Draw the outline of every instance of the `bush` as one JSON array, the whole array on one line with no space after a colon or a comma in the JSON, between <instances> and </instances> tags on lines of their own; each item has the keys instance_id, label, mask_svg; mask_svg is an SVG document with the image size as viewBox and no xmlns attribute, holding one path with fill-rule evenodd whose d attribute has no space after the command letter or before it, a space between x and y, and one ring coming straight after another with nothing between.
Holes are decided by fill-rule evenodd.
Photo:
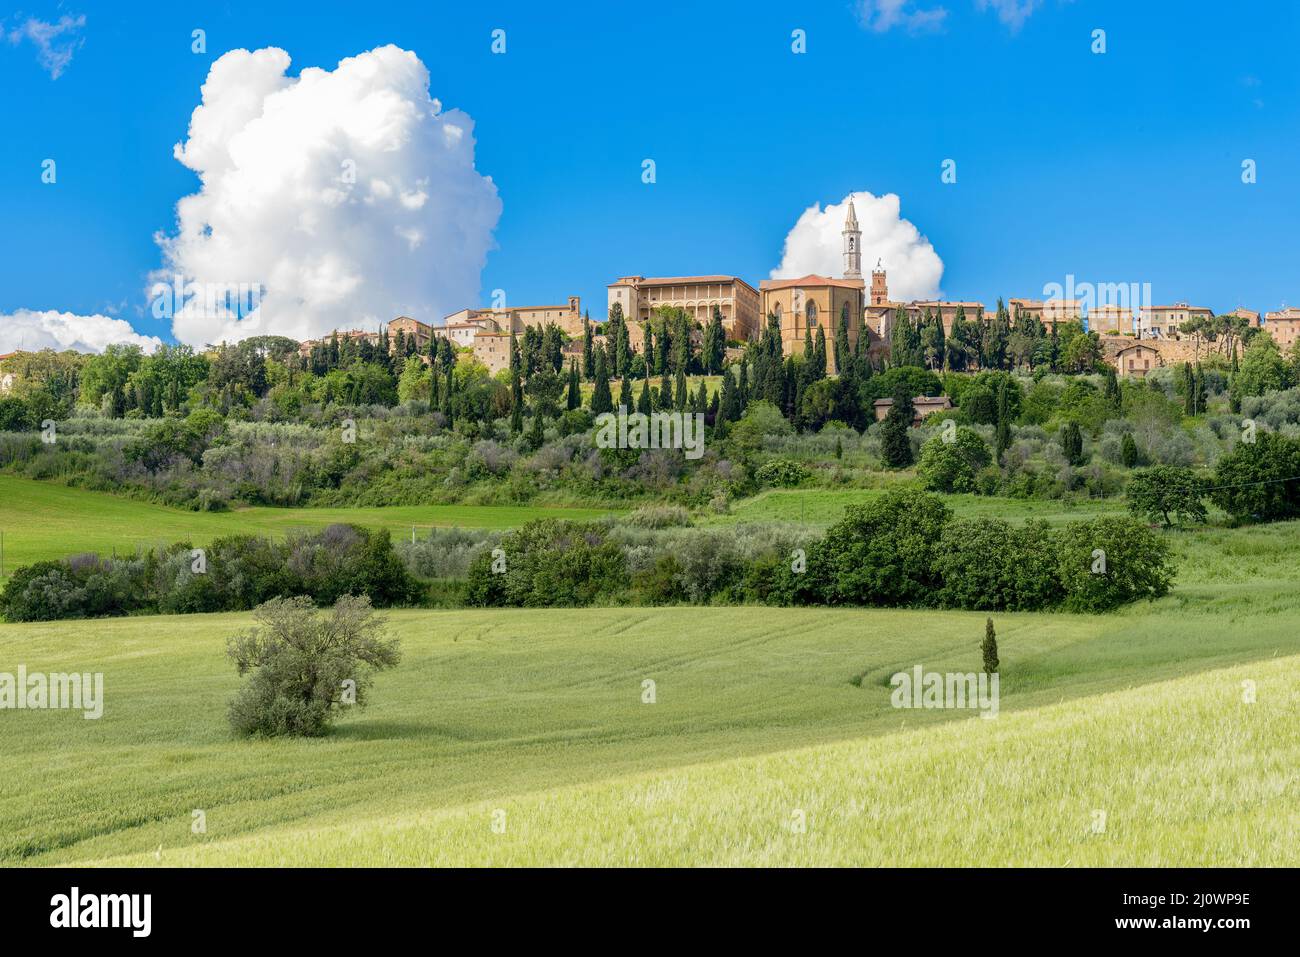
<instances>
[{"instance_id":1,"label":"bush","mask_svg":"<svg viewBox=\"0 0 1300 957\"><path fill-rule=\"evenodd\" d=\"M624 521L633 526L652 529L689 526L691 522L689 510L681 506L669 505L650 505L637 508L627 515Z\"/></svg>"},{"instance_id":2,"label":"bush","mask_svg":"<svg viewBox=\"0 0 1300 957\"><path fill-rule=\"evenodd\" d=\"M1032 522L1016 528L1000 519L955 520L944 528L938 551L937 570L943 583L938 595L939 604L949 607L986 610L1039 610L1056 606L1064 595L1056 575L1051 536L1046 524Z\"/></svg>"},{"instance_id":3,"label":"bush","mask_svg":"<svg viewBox=\"0 0 1300 957\"><path fill-rule=\"evenodd\" d=\"M1215 472L1215 488L1211 495L1214 503L1235 518L1271 521L1296 517L1300 512L1300 450L1300 441L1273 433L1259 432L1254 443L1240 442L1232 452L1220 459Z\"/></svg>"},{"instance_id":4,"label":"bush","mask_svg":"<svg viewBox=\"0 0 1300 957\"><path fill-rule=\"evenodd\" d=\"M324 607L349 594L364 594L380 607L417 604L425 591L394 550L387 531L373 531L353 526L337 525L282 542L251 536L234 536L217 540L204 550L204 569L196 572L191 547L185 543L150 551L136 558L101 559L95 556L76 556L60 562L43 562L18 570L0 594L0 610L11 622L113 616L142 611L176 614L250 610L272 599L290 595L305 595Z\"/></svg>"},{"instance_id":5,"label":"bush","mask_svg":"<svg viewBox=\"0 0 1300 957\"><path fill-rule=\"evenodd\" d=\"M257 627L229 640L227 651L240 676L252 675L229 705L229 720L236 733L247 736L318 736L325 733L340 707L363 707L368 700L373 672L395 666L401 657L397 640L385 638L386 621L374 615L369 598L340 597L328 616L320 616L306 597L273 600L256 608Z\"/></svg>"},{"instance_id":6,"label":"bush","mask_svg":"<svg viewBox=\"0 0 1300 957\"><path fill-rule=\"evenodd\" d=\"M1104 612L1141 598L1155 599L1167 593L1174 577L1169 545L1144 525L1131 518L1100 518L1091 521L1072 523L1057 531L1056 572L1065 592L1063 605L1066 610L1078 612Z\"/></svg>"},{"instance_id":7,"label":"bush","mask_svg":"<svg viewBox=\"0 0 1300 957\"><path fill-rule=\"evenodd\" d=\"M938 492L977 492L976 478L979 472L991 464L991 455L982 438L970 429L958 427L951 442L944 441L942 435L935 436L925 443L917 468L917 473L926 489Z\"/></svg>"},{"instance_id":8,"label":"bush","mask_svg":"<svg viewBox=\"0 0 1300 957\"><path fill-rule=\"evenodd\" d=\"M951 517L951 511L936 497L915 489L891 489L872 502L847 507L843 518L829 529L825 537L808 555L808 575L826 604L895 606L932 603L941 583L936 568L937 551L943 529Z\"/></svg>"},{"instance_id":9,"label":"bush","mask_svg":"<svg viewBox=\"0 0 1300 957\"><path fill-rule=\"evenodd\" d=\"M1159 466L1136 472L1130 479L1126 492L1128 510L1136 517L1152 521L1161 520L1165 526L1171 525L1171 514L1175 516L1180 524L1185 520L1204 522L1208 514L1203 500L1207 495L1207 483L1188 467Z\"/></svg>"},{"instance_id":10,"label":"bush","mask_svg":"<svg viewBox=\"0 0 1300 957\"><path fill-rule=\"evenodd\" d=\"M624 553L616 544L606 540L607 530L600 525L565 522L553 519L532 520L504 538L499 549L480 555L471 565L468 578L467 602L476 606L577 607L615 596L630 584Z\"/></svg>"},{"instance_id":11,"label":"bush","mask_svg":"<svg viewBox=\"0 0 1300 957\"><path fill-rule=\"evenodd\" d=\"M810 477L811 471L801 463L786 459L777 459L763 464L756 470L755 475L756 480L763 484L768 485L786 487L795 487Z\"/></svg>"},{"instance_id":12,"label":"bush","mask_svg":"<svg viewBox=\"0 0 1300 957\"><path fill-rule=\"evenodd\" d=\"M137 560L119 559L100 559L92 554L57 562L41 562L19 569L9 580L0 596L0 611L10 622L25 622L119 616L143 609L146 604L143 564Z\"/></svg>"}]
</instances>

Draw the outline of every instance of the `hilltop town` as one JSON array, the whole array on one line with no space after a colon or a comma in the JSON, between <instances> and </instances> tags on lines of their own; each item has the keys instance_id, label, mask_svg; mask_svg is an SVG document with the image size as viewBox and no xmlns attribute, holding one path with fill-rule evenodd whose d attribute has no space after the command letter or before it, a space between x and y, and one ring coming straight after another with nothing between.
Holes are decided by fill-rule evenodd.
<instances>
[{"instance_id":1,"label":"hilltop town","mask_svg":"<svg viewBox=\"0 0 1300 957\"><path fill-rule=\"evenodd\" d=\"M663 277L623 276L608 285L607 315L626 319L630 347L636 354L644 351L647 326L666 310L683 313L700 331L718 312L732 358L739 358L741 345L758 339L766 319L777 322L785 355L799 354L806 337L822 333L830 340L844 326L851 347L883 365L890 357L895 331L904 320L919 331L941 322L945 341L966 327L975 338L987 324L1002 320L1009 329L1037 323L1049 338L1071 323L1096 334L1101 359L1121 374L1141 377L1153 369L1198 360L1207 350L1232 348L1232 328L1265 328L1284 351L1300 339L1300 306L1264 313L1239 306L1225 313L1180 301L1169 305L1103 302L1086 305L1080 298L1012 298L991 307L982 302L962 300L894 300L889 293L887 268L880 262L871 270L869 287L862 271L861 233L851 198L843 230L843 273L839 278L817 275L760 281L757 288L738 276L716 274ZM583 337L590 322L578 296L569 296L564 304L466 308L445 317L439 326L403 316L390 320L385 330L336 331L333 336L425 354L435 339L446 339L457 349L467 349L494 374L509 366L511 336L553 325L563 335L565 357L580 357ZM327 337L301 343L303 356L328 343ZM863 335L868 338L865 350L858 348ZM835 372L834 355L830 355L829 370Z\"/></svg>"}]
</instances>

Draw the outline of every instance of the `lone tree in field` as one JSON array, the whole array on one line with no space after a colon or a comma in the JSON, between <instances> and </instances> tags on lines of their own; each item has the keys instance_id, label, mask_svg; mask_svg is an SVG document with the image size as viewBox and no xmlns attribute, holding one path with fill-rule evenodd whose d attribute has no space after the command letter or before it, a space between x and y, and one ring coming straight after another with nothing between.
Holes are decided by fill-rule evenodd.
<instances>
[{"instance_id":1,"label":"lone tree in field","mask_svg":"<svg viewBox=\"0 0 1300 957\"><path fill-rule=\"evenodd\" d=\"M1190 468L1162 465L1135 472L1130 479L1126 492L1128 510L1136 517L1154 521L1158 519L1166 526L1173 524L1172 515L1180 524L1185 521L1206 522L1207 510L1203 500L1208 497L1207 483Z\"/></svg>"},{"instance_id":2,"label":"lone tree in field","mask_svg":"<svg viewBox=\"0 0 1300 957\"><path fill-rule=\"evenodd\" d=\"M986 622L985 635L981 645L984 672L991 675L999 671L999 661L995 630L991 617Z\"/></svg>"},{"instance_id":3,"label":"lone tree in field","mask_svg":"<svg viewBox=\"0 0 1300 957\"><path fill-rule=\"evenodd\" d=\"M228 640L227 652L241 675L252 675L229 705L229 719L234 730L241 735L286 736L317 736L325 734L339 707L364 706L372 680L371 672L394 666L401 659L397 640L385 638L386 620L375 615L368 597L341 597L328 614L318 613L308 597L271 600L255 609L256 628Z\"/></svg>"}]
</instances>

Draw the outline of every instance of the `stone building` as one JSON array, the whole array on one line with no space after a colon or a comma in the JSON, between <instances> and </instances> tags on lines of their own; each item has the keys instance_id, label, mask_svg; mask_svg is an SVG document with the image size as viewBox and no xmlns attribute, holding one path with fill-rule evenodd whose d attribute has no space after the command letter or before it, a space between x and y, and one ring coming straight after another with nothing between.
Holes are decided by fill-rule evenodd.
<instances>
[{"instance_id":1,"label":"stone building","mask_svg":"<svg viewBox=\"0 0 1300 957\"><path fill-rule=\"evenodd\" d=\"M659 277L625 276L608 285L608 306L611 311L616 303L620 306L630 328L635 324L648 322L655 310L665 307L682 309L695 321L704 326L711 321L715 307L721 312L723 326L729 340L746 341L757 337L762 328L760 294L748 283L738 277L726 275L700 275L696 276Z\"/></svg>"},{"instance_id":2,"label":"stone building","mask_svg":"<svg viewBox=\"0 0 1300 957\"><path fill-rule=\"evenodd\" d=\"M1119 305L1098 305L1090 308L1087 317L1088 331L1103 334L1132 334L1135 328L1135 318L1131 307Z\"/></svg>"},{"instance_id":3,"label":"stone building","mask_svg":"<svg viewBox=\"0 0 1300 957\"><path fill-rule=\"evenodd\" d=\"M543 327L551 323L571 337L582 335L583 318L579 296L569 296L566 304L510 307L466 308L445 317L443 327L460 326L466 323L477 323L480 330L490 332L513 332L520 336L528 326Z\"/></svg>"},{"instance_id":4,"label":"stone building","mask_svg":"<svg viewBox=\"0 0 1300 957\"><path fill-rule=\"evenodd\" d=\"M433 327L406 316L401 316L389 322L388 327L388 334L391 348L395 348L397 338L400 332L406 342L414 341L416 345L416 352L426 352L434 334Z\"/></svg>"},{"instance_id":5,"label":"stone building","mask_svg":"<svg viewBox=\"0 0 1300 957\"><path fill-rule=\"evenodd\" d=\"M1043 300L1019 298L1010 298L1006 304L1011 325L1014 326L1019 317L1023 316L1036 318L1043 323L1049 333L1061 324L1079 321L1082 316L1081 302L1076 299L1051 299Z\"/></svg>"},{"instance_id":6,"label":"stone building","mask_svg":"<svg viewBox=\"0 0 1300 957\"><path fill-rule=\"evenodd\" d=\"M946 396L933 397L927 396L918 396L913 398L913 425L919 425L927 416L943 411L951 410L953 406L951 400ZM873 401L873 413L876 422L884 421L895 401L891 398L883 398Z\"/></svg>"},{"instance_id":7,"label":"stone building","mask_svg":"<svg viewBox=\"0 0 1300 957\"><path fill-rule=\"evenodd\" d=\"M1300 337L1300 307L1288 307L1280 310L1269 312L1265 314L1262 328L1269 333L1284 351L1289 349Z\"/></svg>"},{"instance_id":8,"label":"stone building","mask_svg":"<svg viewBox=\"0 0 1300 957\"><path fill-rule=\"evenodd\" d=\"M1177 338L1180 334L1179 330L1182 325L1194 318L1212 318L1214 314L1211 308L1191 306L1184 301L1173 305L1153 306L1143 307L1138 318L1138 334L1140 338Z\"/></svg>"},{"instance_id":9,"label":"stone building","mask_svg":"<svg viewBox=\"0 0 1300 957\"><path fill-rule=\"evenodd\" d=\"M486 366L492 375L509 367L511 332L491 332L479 331L473 339L473 353L476 359Z\"/></svg>"}]
</instances>

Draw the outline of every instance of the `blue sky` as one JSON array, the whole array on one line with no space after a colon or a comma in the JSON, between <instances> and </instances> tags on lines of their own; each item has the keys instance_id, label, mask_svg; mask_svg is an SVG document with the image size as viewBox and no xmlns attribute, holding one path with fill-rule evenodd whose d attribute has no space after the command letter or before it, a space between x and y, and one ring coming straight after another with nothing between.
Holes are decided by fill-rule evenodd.
<instances>
[{"instance_id":1,"label":"blue sky","mask_svg":"<svg viewBox=\"0 0 1300 957\"><path fill-rule=\"evenodd\" d=\"M1293 3L1043 1L1017 26L998 15L1008 4L961 0L888 1L898 23L859 3L728 3L414 4L405 9L351 2L299 4L108 4L31 2L5 19L0 52L0 105L6 149L0 151L0 315L24 308L116 313L145 334L169 337L170 325L145 309L146 276L162 263L154 234L175 230L176 200L198 188L198 178L173 157L212 61L232 48L282 47L294 58L290 75L389 43L415 52L429 70L431 95L474 118L477 170L495 181L503 207L480 283L480 305L500 286L514 303L557 302L578 293L595 316L604 312L605 284L620 275L738 274L756 285L780 262L784 237L805 208L860 190L901 196L902 211L944 260L943 294L992 302L999 296L1039 295L1048 281L1149 282L1158 303L1184 299L1225 311L1240 303L1262 311L1300 302L1296 231L1300 202L1300 15ZM55 80L35 41L11 35L25 20L85 15L71 57ZM42 159L58 161L57 185L40 182ZM506 29L507 54L490 53L492 29ZM1256 160L1258 182L1241 183L1242 160ZM194 28L206 30L207 54L189 49ZM940 182L944 159L957 162L957 183ZM1091 53L1093 29L1106 30L1106 53ZM806 30L807 53L790 51L794 29ZM656 162L657 183L640 181L645 157Z\"/></svg>"}]
</instances>

